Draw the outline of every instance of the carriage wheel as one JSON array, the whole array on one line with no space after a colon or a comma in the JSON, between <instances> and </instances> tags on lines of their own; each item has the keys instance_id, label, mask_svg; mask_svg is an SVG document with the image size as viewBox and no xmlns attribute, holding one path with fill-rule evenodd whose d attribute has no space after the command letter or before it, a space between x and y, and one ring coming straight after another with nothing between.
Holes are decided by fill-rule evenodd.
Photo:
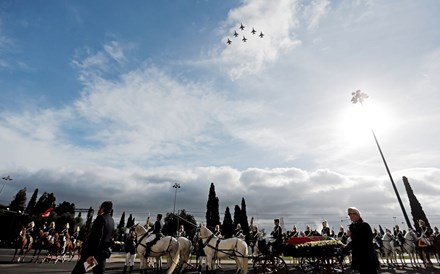
<instances>
[{"instance_id":1,"label":"carriage wheel","mask_svg":"<svg viewBox=\"0 0 440 274\"><path fill-rule=\"evenodd\" d=\"M308 257L302 258L300 266L304 273L310 273L333 274L339 273L343 273L344 271L341 257L335 256L337 257L330 257L324 256L322 257Z\"/></svg>"},{"instance_id":2,"label":"carriage wheel","mask_svg":"<svg viewBox=\"0 0 440 274\"><path fill-rule=\"evenodd\" d=\"M318 258L314 257L302 257L300 261L300 269L305 273L319 273L319 262Z\"/></svg>"},{"instance_id":3,"label":"carriage wheel","mask_svg":"<svg viewBox=\"0 0 440 274\"><path fill-rule=\"evenodd\" d=\"M255 273L258 274L276 273L279 274L288 274L288 270L287 265L281 257L275 257L263 256L265 257L260 257L254 258L253 267Z\"/></svg>"},{"instance_id":4,"label":"carriage wheel","mask_svg":"<svg viewBox=\"0 0 440 274\"><path fill-rule=\"evenodd\" d=\"M319 266L320 266L320 273L327 274L331 274L342 273L344 272L343 263L343 257L335 256L331 257L321 257Z\"/></svg>"}]
</instances>

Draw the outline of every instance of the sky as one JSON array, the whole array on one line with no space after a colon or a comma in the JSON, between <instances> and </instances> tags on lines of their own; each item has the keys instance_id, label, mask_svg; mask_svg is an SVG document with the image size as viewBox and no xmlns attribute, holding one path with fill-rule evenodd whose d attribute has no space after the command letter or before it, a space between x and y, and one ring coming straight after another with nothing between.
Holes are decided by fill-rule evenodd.
<instances>
[{"instance_id":1,"label":"sky","mask_svg":"<svg viewBox=\"0 0 440 274\"><path fill-rule=\"evenodd\" d=\"M115 219L119 220L122 213L131 214L141 223L150 215L185 210L200 222L204 222L210 184L214 183L220 206L221 220L227 206L231 211L245 199L249 219L253 216L256 224L270 230L274 218L281 218L285 228L310 226L320 230L323 219L336 229L349 224L346 208L350 206L358 207L364 219L374 227L400 225L405 228L404 218L371 131L375 133L405 208L412 221L411 211L402 178L407 177L431 224L440 225L439 201L440 189L439 94L440 78L440 1L317 0L167 1L22 1L2 0L0 4L0 152L0 176L11 176L12 181L1 180L0 203L8 204L19 190L26 187L29 200L34 191L54 193L58 204L64 201L74 203L77 208L97 208L104 199L114 201ZM351 103L352 93L360 89L370 97L361 104Z\"/></svg>"}]
</instances>

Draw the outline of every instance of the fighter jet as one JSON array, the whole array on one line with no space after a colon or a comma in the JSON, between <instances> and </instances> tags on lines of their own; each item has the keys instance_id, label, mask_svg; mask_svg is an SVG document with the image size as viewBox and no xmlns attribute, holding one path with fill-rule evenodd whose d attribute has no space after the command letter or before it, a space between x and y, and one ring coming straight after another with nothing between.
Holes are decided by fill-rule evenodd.
<instances>
[{"instance_id":1,"label":"fighter jet","mask_svg":"<svg viewBox=\"0 0 440 274\"><path fill-rule=\"evenodd\" d=\"M259 36L261 37L259 38L263 38L264 35L261 31Z\"/></svg>"},{"instance_id":2,"label":"fighter jet","mask_svg":"<svg viewBox=\"0 0 440 274\"><path fill-rule=\"evenodd\" d=\"M233 35L236 37L238 37L239 34L238 34L235 30Z\"/></svg>"},{"instance_id":3,"label":"fighter jet","mask_svg":"<svg viewBox=\"0 0 440 274\"><path fill-rule=\"evenodd\" d=\"M228 44L229 46L232 42L228 37L227 45Z\"/></svg>"},{"instance_id":4,"label":"fighter jet","mask_svg":"<svg viewBox=\"0 0 440 274\"><path fill-rule=\"evenodd\" d=\"M257 31L253 28L251 32L253 34L257 33L255 32Z\"/></svg>"},{"instance_id":5,"label":"fighter jet","mask_svg":"<svg viewBox=\"0 0 440 274\"><path fill-rule=\"evenodd\" d=\"M4 180L8 180L11 181L12 179L12 177L11 179L9 175L6 177L1 178Z\"/></svg>"},{"instance_id":6,"label":"fighter jet","mask_svg":"<svg viewBox=\"0 0 440 274\"><path fill-rule=\"evenodd\" d=\"M242 41L245 42L247 41L247 37L246 39L244 35Z\"/></svg>"},{"instance_id":7,"label":"fighter jet","mask_svg":"<svg viewBox=\"0 0 440 274\"><path fill-rule=\"evenodd\" d=\"M244 28L243 24L241 24L240 29L243 31L245 27Z\"/></svg>"}]
</instances>

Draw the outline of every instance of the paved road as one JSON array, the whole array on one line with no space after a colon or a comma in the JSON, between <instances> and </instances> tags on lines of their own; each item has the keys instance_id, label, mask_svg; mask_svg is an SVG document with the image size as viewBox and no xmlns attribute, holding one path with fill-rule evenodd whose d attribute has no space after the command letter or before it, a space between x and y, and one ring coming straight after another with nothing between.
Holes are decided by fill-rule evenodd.
<instances>
[{"instance_id":1,"label":"paved road","mask_svg":"<svg viewBox=\"0 0 440 274\"><path fill-rule=\"evenodd\" d=\"M55 263L30 263L28 258L25 263L13 263L11 262L13 250L9 249L0 249L0 274L10 274L33 273L70 273L74 266L75 262L68 262L53 264ZM402 267L390 269L383 267L380 272L382 274L398 274L402 273L421 274L429 274L440 273L440 266L437 265L432 268L426 269L414 268L402 268ZM111 274L122 273L123 265L123 255L115 252L108 261L106 269L106 273ZM235 266L232 261L222 261L222 270L218 270L216 274L231 274L235 273ZM303 272L291 265L289 265L289 274L299 274ZM139 273L139 263L136 263L134 273ZM186 274L197 274L196 270L188 270ZM344 273L350 274L355 273L349 270ZM250 273L253 273L251 265L250 267ZM156 272L150 271L148 273L154 273Z\"/></svg>"}]
</instances>

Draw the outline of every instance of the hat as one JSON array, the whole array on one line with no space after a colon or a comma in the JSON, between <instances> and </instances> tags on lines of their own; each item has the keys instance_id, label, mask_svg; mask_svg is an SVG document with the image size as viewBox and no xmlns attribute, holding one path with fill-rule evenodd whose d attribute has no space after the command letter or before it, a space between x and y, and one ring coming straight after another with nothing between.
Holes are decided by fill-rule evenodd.
<instances>
[{"instance_id":1,"label":"hat","mask_svg":"<svg viewBox=\"0 0 440 274\"><path fill-rule=\"evenodd\" d=\"M279 222L279 219L277 218L273 220L276 222Z\"/></svg>"}]
</instances>

